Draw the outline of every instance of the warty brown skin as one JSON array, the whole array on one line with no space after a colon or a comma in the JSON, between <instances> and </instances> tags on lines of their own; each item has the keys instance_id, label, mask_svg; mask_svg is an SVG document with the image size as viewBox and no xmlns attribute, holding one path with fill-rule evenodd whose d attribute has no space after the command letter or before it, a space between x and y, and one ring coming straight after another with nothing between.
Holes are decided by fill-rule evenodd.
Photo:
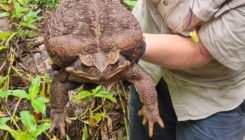
<instances>
[{"instance_id":1,"label":"warty brown skin","mask_svg":"<svg viewBox=\"0 0 245 140\"><path fill-rule=\"evenodd\" d=\"M149 121L149 135L153 136L153 123L157 122L163 127L163 123L159 115L156 90L154 85L149 76L139 69L139 68L136 64L136 60L141 50L143 38L138 22L130 12L117 0L62 0L59 6L53 14L48 22L46 27L45 40L46 49L54 64L58 65L61 69L54 77L51 86L51 94L50 98L51 102L51 113L52 125L49 132L53 132L55 126L59 126L61 135L61 139L65 137L65 131L64 127L66 123L71 124L66 112L66 104L68 100L68 91L66 90L64 85L67 80L82 83L90 83L105 84L119 81L120 80L127 80L133 83L136 87L139 93L140 99L143 104L142 110L139 111L139 115L143 115L144 119L143 124Z\"/></svg>"}]
</instances>

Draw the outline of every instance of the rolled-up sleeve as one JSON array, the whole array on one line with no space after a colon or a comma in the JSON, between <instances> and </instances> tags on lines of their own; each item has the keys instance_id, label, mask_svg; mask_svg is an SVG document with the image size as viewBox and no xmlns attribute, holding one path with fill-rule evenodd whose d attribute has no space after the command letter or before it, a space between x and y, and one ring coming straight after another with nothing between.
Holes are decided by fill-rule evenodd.
<instances>
[{"instance_id":1,"label":"rolled-up sleeve","mask_svg":"<svg viewBox=\"0 0 245 140\"><path fill-rule=\"evenodd\" d=\"M206 21L207 21L213 17L213 16L227 0L191 0L190 2L190 6L194 11L195 15L201 19L201 20Z\"/></svg>"},{"instance_id":2,"label":"rolled-up sleeve","mask_svg":"<svg viewBox=\"0 0 245 140\"><path fill-rule=\"evenodd\" d=\"M224 10L220 15L216 16L214 15L215 18L213 18L209 21L204 24L199 30L199 35L204 45L207 49L213 56L215 59L224 65L234 70L241 70L245 68L245 2L244 0L243 4L237 7L232 7L228 10ZM195 13L195 9L193 12ZM228 5L231 6L233 5Z\"/></svg>"}]
</instances>

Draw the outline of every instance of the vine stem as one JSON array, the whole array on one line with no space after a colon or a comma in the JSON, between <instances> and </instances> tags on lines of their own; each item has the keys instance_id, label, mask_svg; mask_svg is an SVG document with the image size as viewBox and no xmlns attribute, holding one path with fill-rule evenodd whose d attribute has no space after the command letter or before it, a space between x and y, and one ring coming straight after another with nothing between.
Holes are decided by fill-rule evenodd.
<instances>
[{"instance_id":1,"label":"vine stem","mask_svg":"<svg viewBox=\"0 0 245 140\"><path fill-rule=\"evenodd\" d=\"M121 95L119 94L120 103L123 110L124 116L127 116L127 117L124 117L124 121L126 134L127 138L129 135L128 127L127 118L128 116L129 118L128 105L126 106L127 110L127 115L126 115L126 111L124 105ZM127 95L125 90L122 84L122 82L120 85L123 91L125 99L127 99ZM116 84L116 85L117 92L121 92L119 90L119 84Z\"/></svg>"},{"instance_id":2,"label":"vine stem","mask_svg":"<svg viewBox=\"0 0 245 140\"><path fill-rule=\"evenodd\" d=\"M11 124L13 122L19 131L20 130L21 130L17 124L14 119L14 117L16 113L17 108L21 100L21 99L20 97L15 107L13 114L11 116Z\"/></svg>"}]
</instances>

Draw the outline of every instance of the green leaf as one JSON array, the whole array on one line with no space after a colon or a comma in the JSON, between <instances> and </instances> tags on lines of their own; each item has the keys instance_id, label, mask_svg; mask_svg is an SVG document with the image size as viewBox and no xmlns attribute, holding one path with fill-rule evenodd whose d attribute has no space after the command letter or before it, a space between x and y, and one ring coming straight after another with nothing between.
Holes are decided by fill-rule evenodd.
<instances>
[{"instance_id":1,"label":"green leaf","mask_svg":"<svg viewBox=\"0 0 245 140\"><path fill-rule=\"evenodd\" d=\"M4 124L8 121L12 119L9 117L2 117L4 118L0 118L0 122L4 123Z\"/></svg>"},{"instance_id":2,"label":"green leaf","mask_svg":"<svg viewBox=\"0 0 245 140\"><path fill-rule=\"evenodd\" d=\"M29 93L32 101L33 100L36 98L36 97L39 91L40 85L40 77L38 76L35 78L34 78L29 88Z\"/></svg>"},{"instance_id":3,"label":"green leaf","mask_svg":"<svg viewBox=\"0 0 245 140\"><path fill-rule=\"evenodd\" d=\"M84 123L89 125L89 121L87 120L83 120L83 124Z\"/></svg>"},{"instance_id":4,"label":"green leaf","mask_svg":"<svg viewBox=\"0 0 245 140\"><path fill-rule=\"evenodd\" d=\"M7 3L0 3L0 8L1 6L3 10L4 8L5 12L6 10L7 12L9 7Z\"/></svg>"},{"instance_id":5,"label":"green leaf","mask_svg":"<svg viewBox=\"0 0 245 140\"><path fill-rule=\"evenodd\" d=\"M111 100L112 102L116 102L116 99L112 96L113 95L108 92L100 92L94 95L96 97L105 98Z\"/></svg>"},{"instance_id":6,"label":"green leaf","mask_svg":"<svg viewBox=\"0 0 245 140\"><path fill-rule=\"evenodd\" d=\"M49 118L44 118L40 121L48 123L52 123L51 119Z\"/></svg>"},{"instance_id":7,"label":"green leaf","mask_svg":"<svg viewBox=\"0 0 245 140\"><path fill-rule=\"evenodd\" d=\"M135 5L137 1L128 0L124 0L123 2L130 6L134 6Z\"/></svg>"},{"instance_id":8,"label":"green leaf","mask_svg":"<svg viewBox=\"0 0 245 140\"><path fill-rule=\"evenodd\" d=\"M3 77L0 79L0 85L9 77L7 76Z\"/></svg>"},{"instance_id":9,"label":"green leaf","mask_svg":"<svg viewBox=\"0 0 245 140\"><path fill-rule=\"evenodd\" d=\"M104 115L104 113L96 113L93 118L96 120L96 123L100 122L100 121Z\"/></svg>"},{"instance_id":10,"label":"green leaf","mask_svg":"<svg viewBox=\"0 0 245 140\"><path fill-rule=\"evenodd\" d=\"M67 134L66 136L66 140L71 140L69 136Z\"/></svg>"},{"instance_id":11,"label":"green leaf","mask_svg":"<svg viewBox=\"0 0 245 140\"><path fill-rule=\"evenodd\" d=\"M38 101L45 103L47 103L51 100L49 100L45 97L39 97L35 100L40 100Z\"/></svg>"},{"instance_id":12,"label":"green leaf","mask_svg":"<svg viewBox=\"0 0 245 140\"><path fill-rule=\"evenodd\" d=\"M35 29L39 30L35 25L31 23L21 22L20 25L24 27L29 27L27 28Z\"/></svg>"},{"instance_id":13,"label":"green leaf","mask_svg":"<svg viewBox=\"0 0 245 140\"><path fill-rule=\"evenodd\" d=\"M40 100L41 97L38 98L31 101L32 107L36 110L40 111L41 112L45 115L46 115L46 108L45 103L41 98Z\"/></svg>"},{"instance_id":14,"label":"green leaf","mask_svg":"<svg viewBox=\"0 0 245 140\"><path fill-rule=\"evenodd\" d=\"M30 100L30 96L27 92L26 94L26 91L17 89L18 90L11 90L9 91L13 94L10 94L16 96L20 98L25 98Z\"/></svg>"},{"instance_id":15,"label":"green leaf","mask_svg":"<svg viewBox=\"0 0 245 140\"><path fill-rule=\"evenodd\" d=\"M38 9L36 12L30 11L25 15L23 19L24 21L24 22L28 23L32 23L36 21L41 19L42 17L38 15L41 11L41 9Z\"/></svg>"},{"instance_id":16,"label":"green leaf","mask_svg":"<svg viewBox=\"0 0 245 140\"><path fill-rule=\"evenodd\" d=\"M18 12L14 12L13 17L17 18L17 19L21 18L23 14Z\"/></svg>"},{"instance_id":17,"label":"green leaf","mask_svg":"<svg viewBox=\"0 0 245 140\"><path fill-rule=\"evenodd\" d=\"M11 134L15 139L16 140L38 140L36 138L32 137L32 135L26 132L23 132L19 130L17 130L16 133L11 133Z\"/></svg>"},{"instance_id":18,"label":"green leaf","mask_svg":"<svg viewBox=\"0 0 245 140\"><path fill-rule=\"evenodd\" d=\"M28 133L24 132L18 130L16 131L12 129L8 126L5 124L5 123L11 119L10 117L6 117L4 118L0 118L0 130L5 130L11 133L11 134L15 139L16 140L23 140L27 139L28 140L32 140L33 138Z\"/></svg>"},{"instance_id":19,"label":"green leaf","mask_svg":"<svg viewBox=\"0 0 245 140\"><path fill-rule=\"evenodd\" d=\"M10 36L11 34L12 33L7 31L0 34L0 40L2 40Z\"/></svg>"},{"instance_id":20,"label":"green leaf","mask_svg":"<svg viewBox=\"0 0 245 140\"><path fill-rule=\"evenodd\" d=\"M22 12L20 13L25 12L31 10L30 8L22 7L20 7L19 12Z\"/></svg>"},{"instance_id":21,"label":"green leaf","mask_svg":"<svg viewBox=\"0 0 245 140\"><path fill-rule=\"evenodd\" d=\"M123 2L131 8L129 9L133 9L133 8L135 5L137 1L138 0L124 0Z\"/></svg>"},{"instance_id":22,"label":"green leaf","mask_svg":"<svg viewBox=\"0 0 245 140\"><path fill-rule=\"evenodd\" d=\"M9 77L7 76L3 77L0 79L0 85Z\"/></svg>"},{"instance_id":23,"label":"green leaf","mask_svg":"<svg viewBox=\"0 0 245 140\"><path fill-rule=\"evenodd\" d=\"M87 140L88 138L88 129L86 124L84 124L83 134L82 139L83 140Z\"/></svg>"},{"instance_id":24,"label":"green leaf","mask_svg":"<svg viewBox=\"0 0 245 140\"><path fill-rule=\"evenodd\" d=\"M45 80L47 83L51 83L52 81L52 80L48 74L46 72L44 75Z\"/></svg>"},{"instance_id":25,"label":"green leaf","mask_svg":"<svg viewBox=\"0 0 245 140\"><path fill-rule=\"evenodd\" d=\"M25 125L28 129L29 132L35 131L36 129L36 125L37 127L36 122L34 116L29 112L31 111L21 111L20 114L21 120L24 125L25 123Z\"/></svg>"},{"instance_id":26,"label":"green leaf","mask_svg":"<svg viewBox=\"0 0 245 140\"><path fill-rule=\"evenodd\" d=\"M20 11L20 4L18 2L14 1L13 0L14 8L14 12L13 17L19 18L23 16L22 15Z\"/></svg>"},{"instance_id":27,"label":"green leaf","mask_svg":"<svg viewBox=\"0 0 245 140\"><path fill-rule=\"evenodd\" d=\"M16 132L3 122L0 121L0 130L5 130L12 133L14 133Z\"/></svg>"},{"instance_id":28,"label":"green leaf","mask_svg":"<svg viewBox=\"0 0 245 140\"><path fill-rule=\"evenodd\" d=\"M74 102L75 102L81 99L85 98L89 96L90 96L94 95L88 91L83 91L81 92L80 92L74 100Z\"/></svg>"},{"instance_id":29,"label":"green leaf","mask_svg":"<svg viewBox=\"0 0 245 140\"><path fill-rule=\"evenodd\" d=\"M0 51L6 48L5 46L1 46L0 44Z\"/></svg>"},{"instance_id":30,"label":"green leaf","mask_svg":"<svg viewBox=\"0 0 245 140\"><path fill-rule=\"evenodd\" d=\"M35 25L31 23L27 23L27 25L26 23L27 27L32 28L30 29L35 29L39 30Z\"/></svg>"},{"instance_id":31,"label":"green leaf","mask_svg":"<svg viewBox=\"0 0 245 140\"><path fill-rule=\"evenodd\" d=\"M20 140L18 136L15 135L19 134L14 130L9 127L9 126L4 123L5 122L0 121L0 130L4 130L10 132L13 137L17 140ZM23 140L22 138L21 140Z\"/></svg>"},{"instance_id":32,"label":"green leaf","mask_svg":"<svg viewBox=\"0 0 245 140\"><path fill-rule=\"evenodd\" d=\"M46 73L44 73L44 78L46 83L51 83L52 81L52 80L48 74Z\"/></svg>"},{"instance_id":33,"label":"green leaf","mask_svg":"<svg viewBox=\"0 0 245 140\"><path fill-rule=\"evenodd\" d=\"M92 99L92 96L88 96L87 98L86 96L86 100L84 104L84 108L88 108L86 107L90 104L88 103L91 103Z\"/></svg>"},{"instance_id":34,"label":"green leaf","mask_svg":"<svg viewBox=\"0 0 245 140\"><path fill-rule=\"evenodd\" d=\"M37 130L36 130L32 132L30 133L32 133L34 137L36 137L50 128L51 124L52 123L44 123L40 125L38 125Z\"/></svg>"},{"instance_id":35,"label":"green leaf","mask_svg":"<svg viewBox=\"0 0 245 140\"><path fill-rule=\"evenodd\" d=\"M14 0L13 2L15 10L18 11L19 11L20 7L20 4L16 1Z\"/></svg>"},{"instance_id":36,"label":"green leaf","mask_svg":"<svg viewBox=\"0 0 245 140\"><path fill-rule=\"evenodd\" d=\"M8 96L12 94L8 91L4 91L0 90L0 97L2 97L3 98Z\"/></svg>"},{"instance_id":37,"label":"green leaf","mask_svg":"<svg viewBox=\"0 0 245 140\"><path fill-rule=\"evenodd\" d=\"M0 18L4 17L8 17L10 14L7 12L3 12L1 13L0 14Z\"/></svg>"},{"instance_id":38,"label":"green leaf","mask_svg":"<svg viewBox=\"0 0 245 140\"><path fill-rule=\"evenodd\" d=\"M12 40L12 38L18 33L14 32L11 32L11 33L10 37L8 37L5 43L5 47L8 47L10 40Z\"/></svg>"},{"instance_id":39,"label":"green leaf","mask_svg":"<svg viewBox=\"0 0 245 140\"><path fill-rule=\"evenodd\" d=\"M95 94L101 91L102 87L102 85L97 86L94 90L93 88L92 92L94 94Z\"/></svg>"}]
</instances>

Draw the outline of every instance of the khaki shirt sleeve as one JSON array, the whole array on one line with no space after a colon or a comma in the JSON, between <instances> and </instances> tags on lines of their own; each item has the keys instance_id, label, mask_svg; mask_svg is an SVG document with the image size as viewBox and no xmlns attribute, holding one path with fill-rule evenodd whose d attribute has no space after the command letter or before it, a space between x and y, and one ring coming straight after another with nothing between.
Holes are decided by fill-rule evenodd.
<instances>
[{"instance_id":1,"label":"khaki shirt sleeve","mask_svg":"<svg viewBox=\"0 0 245 140\"><path fill-rule=\"evenodd\" d=\"M245 0L238 0L236 1L229 1L229 3L226 3L220 7L218 11L214 14L212 19L204 24L199 31L199 36L207 50L212 54L215 59L224 65L234 70L240 70L244 69L245 65ZM203 10L193 9L194 14L201 14L197 11L201 11ZM200 18L206 15L205 11L203 15L196 15Z\"/></svg>"},{"instance_id":2,"label":"khaki shirt sleeve","mask_svg":"<svg viewBox=\"0 0 245 140\"><path fill-rule=\"evenodd\" d=\"M190 2L190 6L193 10L196 16L200 18L203 21L207 21L212 18L214 14L218 11L221 6L221 5L227 1L229 0L191 0Z\"/></svg>"}]
</instances>

